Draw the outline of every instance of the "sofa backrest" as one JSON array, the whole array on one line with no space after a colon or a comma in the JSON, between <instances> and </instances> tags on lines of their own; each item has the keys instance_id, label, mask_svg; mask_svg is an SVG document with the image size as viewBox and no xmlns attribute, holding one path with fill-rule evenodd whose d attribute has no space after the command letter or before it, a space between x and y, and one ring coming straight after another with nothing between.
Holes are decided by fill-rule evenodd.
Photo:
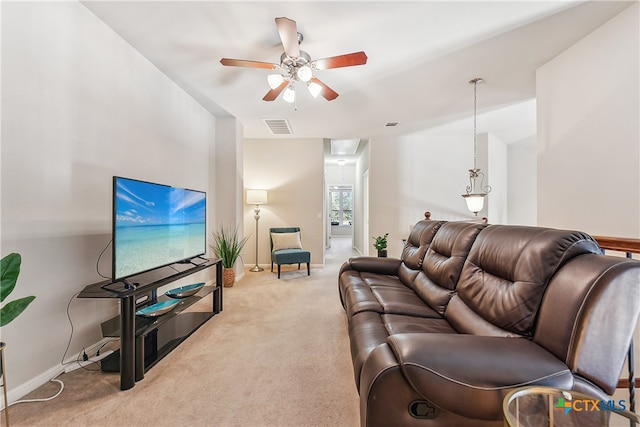
<instances>
[{"instance_id":1,"label":"sofa backrest","mask_svg":"<svg viewBox=\"0 0 640 427\"><path fill-rule=\"evenodd\" d=\"M414 281L414 291L432 308L442 315L445 310L446 306L454 292L460 276L464 263L475 240L479 233L487 225L478 223L458 222L447 222L440 227L425 255L422 264L422 270L416 277Z\"/></svg>"},{"instance_id":2,"label":"sofa backrest","mask_svg":"<svg viewBox=\"0 0 640 427\"><path fill-rule=\"evenodd\" d=\"M594 383L607 393L612 394L616 387L634 331L640 317L640 261L593 254L586 254L572 259L552 278L541 304L533 341L546 349L564 362L576 376L586 379L588 383Z\"/></svg>"},{"instance_id":3,"label":"sofa backrest","mask_svg":"<svg viewBox=\"0 0 640 427\"><path fill-rule=\"evenodd\" d=\"M464 264L456 290L445 311L445 316L458 332L480 335L519 336L532 337L534 323L543 296L550 279L563 264L576 256L587 253L601 253L597 243L586 233L537 227L498 225L489 225L479 233Z\"/></svg>"},{"instance_id":4,"label":"sofa backrest","mask_svg":"<svg viewBox=\"0 0 640 427\"><path fill-rule=\"evenodd\" d=\"M405 285L413 288L413 283L416 276L421 269L424 257L434 238L444 221L421 220L414 225L405 244L401 256L402 263L398 271L398 276Z\"/></svg>"}]
</instances>

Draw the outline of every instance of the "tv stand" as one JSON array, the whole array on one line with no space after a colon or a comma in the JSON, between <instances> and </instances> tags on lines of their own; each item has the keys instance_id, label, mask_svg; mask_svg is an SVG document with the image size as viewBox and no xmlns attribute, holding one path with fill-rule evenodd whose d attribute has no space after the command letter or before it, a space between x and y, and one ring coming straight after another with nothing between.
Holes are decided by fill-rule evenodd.
<instances>
[{"instance_id":1,"label":"tv stand","mask_svg":"<svg viewBox=\"0 0 640 427\"><path fill-rule=\"evenodd\" d=\"M102 323L103 336L120 336L120 352L110 356L111 360L106 362L107 370L114 370L118 367L121 379L121 390L131 389L137 381L143 380L146 371L165 356L198 328L216 314L223 310L222 261L199 258L189 264L174 264L144 273L119 282L105 281L88 285L79 293L78 298L120 298L120 315ZM205 286L196 294L183 299L173 310L157 317L149 318L135 315L136 310L143 306L169 298L164 296L157 297L157 288L214 266L216 267L215 282L214 286ZM210 294L212 299L212 312L183 312L189 307Z\"/></svg>"}]
</instances>

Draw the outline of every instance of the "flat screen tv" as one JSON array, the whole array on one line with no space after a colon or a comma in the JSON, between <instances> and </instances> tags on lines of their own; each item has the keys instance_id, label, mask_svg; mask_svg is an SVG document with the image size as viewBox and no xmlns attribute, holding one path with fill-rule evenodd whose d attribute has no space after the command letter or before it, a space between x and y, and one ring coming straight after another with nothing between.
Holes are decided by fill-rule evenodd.
<instances>
[{"instance_id":1,"label":"flat screen tv","mask_svg":"<svg viewBox=\"0 0 640 427\"><path fill-rule=\"evenodd\" d=\"M121 177L113 176L113 224L112 281L116 281L167 265L190 260L206 253L206 193L187 189Z\"/></svg>"}]
</instances>

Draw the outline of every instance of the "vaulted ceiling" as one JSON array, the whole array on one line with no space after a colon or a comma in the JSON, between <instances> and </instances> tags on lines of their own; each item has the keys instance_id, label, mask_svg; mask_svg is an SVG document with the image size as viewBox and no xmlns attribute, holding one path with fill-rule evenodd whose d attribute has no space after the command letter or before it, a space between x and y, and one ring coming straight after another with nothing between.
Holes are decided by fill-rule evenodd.
<instances>
[{"instance_id":1,"label":"vaulted ceiling","mask_svg":"<svg viewBox=\"0 0 640 427\"><path fill-rule=\"evenodd\" d=\"M478 86L478 113L490 112L485 123L478 123L479 131L504 132L503 138L518 139L535 121L535 70L630 5L633 1L327 1L89 1L82 3L215 116L234 116L243 124L245 138L283 138L272 133L263 120L286 120L295 138L368 138L380 135L406 134L421 129L454 123L470 116L473 108L473 90L468 81L476 77L483 77L485 82ZM364 50L369 58L366 65L318 71L314 74L339 94L337 99L329 101L298 90L296 105L283 101L282 96L271 102L261 100L269 89L266 77L271 71L263 69L225 67L219 62L222 57L278 63L283 50L274 20L277 16L296 20L298 30L305 37L300 47L316 59ZM398 127L384 126L390 122L398 122Z\"/></svg>"}]
</instances>

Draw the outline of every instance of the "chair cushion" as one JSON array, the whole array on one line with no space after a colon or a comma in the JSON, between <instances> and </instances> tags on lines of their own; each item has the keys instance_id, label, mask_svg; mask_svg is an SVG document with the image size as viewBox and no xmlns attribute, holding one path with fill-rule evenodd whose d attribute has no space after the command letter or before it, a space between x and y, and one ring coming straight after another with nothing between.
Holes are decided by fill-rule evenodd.
<instances>
[{"instance_id":1,"label":"chair cushion","mask_svg":"<svg viewBox=\"0 0 640 427\"><path fill-rule=\"evenodd\" d=\"M300 232L294 232L292 233L271 233L271 237L273 244L273 251L277 251L285 249L302 249L301 241L300 236Z\"/></svg>"},{"instance_id":2,"label":"chair cushion","mask_svg":"<svg viewBox=\"0 0 640 427\"><path fill-rule=\"evenodd\" d=\"M278 264L287 264L306 263L310 262L310 252L305 250L297 249L284 249L272 252L272 261Z\"/></svg>"}]
</instances>

